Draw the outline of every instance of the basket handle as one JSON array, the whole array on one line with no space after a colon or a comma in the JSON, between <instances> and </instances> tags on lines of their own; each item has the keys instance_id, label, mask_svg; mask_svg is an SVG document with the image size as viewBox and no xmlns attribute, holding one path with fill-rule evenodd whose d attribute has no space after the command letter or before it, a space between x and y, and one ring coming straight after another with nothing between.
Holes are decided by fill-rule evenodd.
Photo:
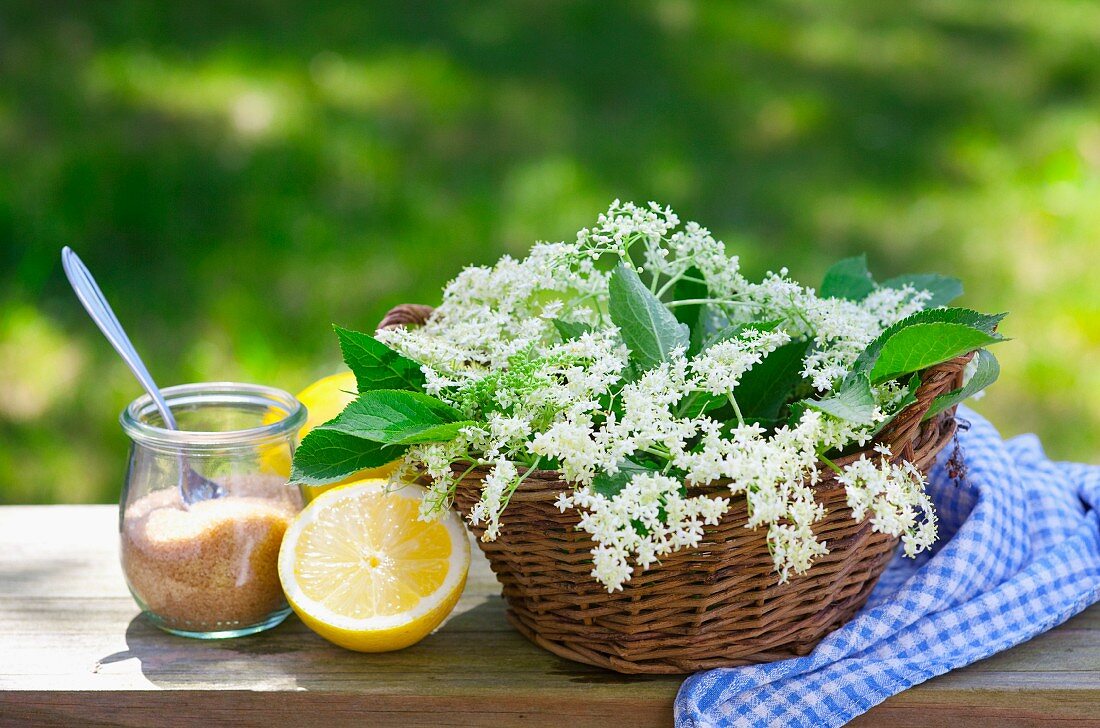
<instances>
[{"instance_id":1,"label":"basket handle","mask_svg":"<svg viewBox=\"0 0 1100 728\"><path fill-rule=\"evenodd\" d=\"M434 310L433 307L419 304L401 304L391 309L378 324L378 329L391 329L403 326L416 328L425 324Z\"/></svg>"}]
</instances>

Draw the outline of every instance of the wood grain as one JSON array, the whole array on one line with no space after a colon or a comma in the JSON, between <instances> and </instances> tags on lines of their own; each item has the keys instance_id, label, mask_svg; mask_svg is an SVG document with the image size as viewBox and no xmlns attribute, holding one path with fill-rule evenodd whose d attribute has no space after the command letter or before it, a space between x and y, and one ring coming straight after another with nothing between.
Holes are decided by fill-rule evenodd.
<instances>
[{"instance_id":1,"label":"wood grain","mask_svg":"<svg viewBox=\"0 0 1100 728\"><path fill-rule=\"evenodd\" d=\"M445 626L417 646L393 654L363 655L340 650L318 638L293 617L269 633L219 642L202 642L165 635L141 618L124 585L117 557L117 511L109 506L0 507L0 725L254 725L489 726L669 726L679 678L620 675L566 661L531 645L507 625L497 583L476 548L467 591ZM1093 607L1055 630L1021 646L901 693L853 723L864 726L1100 725L1100 608Z\"/></svg>"}]
</instances>

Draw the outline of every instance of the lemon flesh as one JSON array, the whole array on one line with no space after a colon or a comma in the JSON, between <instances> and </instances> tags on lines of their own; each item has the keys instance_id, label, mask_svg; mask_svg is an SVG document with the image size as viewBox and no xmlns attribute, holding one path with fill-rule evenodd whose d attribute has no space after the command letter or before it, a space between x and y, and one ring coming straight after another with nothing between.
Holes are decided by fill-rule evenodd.
<instances>
[{"instance_id":1,"label":"lemon flesh","mask_svg":"<svg viewBox=\"0 0 1100 728\"><path fill-rule=\"evenodd\" d=\"M433 523L418 520L419 505L426 491L420 486L411 484L387 493L383 479L354 482L325 492L307 506L286 532L279 555L279 575L290 605L306 625L326 639L345 648L366 652L380 652L401 649L417 642L433 631L451 613L463 590L469 566L470 549L466 531L457 514L449 511Z\"/></svg>"}]
</instances>

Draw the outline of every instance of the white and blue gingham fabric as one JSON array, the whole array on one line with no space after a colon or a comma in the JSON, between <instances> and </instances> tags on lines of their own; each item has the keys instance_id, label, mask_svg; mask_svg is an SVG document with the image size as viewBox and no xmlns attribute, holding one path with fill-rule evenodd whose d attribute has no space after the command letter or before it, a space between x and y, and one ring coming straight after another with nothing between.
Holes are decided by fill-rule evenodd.
<instances>
[{"instance_id":1,"label":"white and blue gingham fabric","mask_svg":"<svg viewBox=\"0 0 1100 728\"><path fill-rule=\"evenodd\" d=\"M692 728L727 726L839 726L907 688L1020 643L1059 624L1100 599L1100 466L1048 461L1034 435L1003 441L993 427L974 412L961 407L958 416L972 426L958 435L967 472L960 482L950 478L941 464L932 472L929 489L940 517L940 540L933 550L914 560L896 556L859 615L822 641L809 656L769 664L713 670L693 675L680 689L675 706L677 726Z\"/></svg>"}]
</instances>

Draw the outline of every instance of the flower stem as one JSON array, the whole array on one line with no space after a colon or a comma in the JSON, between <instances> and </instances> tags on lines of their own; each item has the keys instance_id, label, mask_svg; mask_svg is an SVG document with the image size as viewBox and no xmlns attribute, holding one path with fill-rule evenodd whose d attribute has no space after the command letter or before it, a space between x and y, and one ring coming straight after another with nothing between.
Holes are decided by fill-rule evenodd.
<instances>
[{"instance_id":1,"label":"flower stem","mask_svg":"<svg viewBox=\"0 0 1100 728\"><path fill-rule=\"evenodd\" d=\"M818 453L818 458L837 474L839 475L843 473L843 470L838 466L830 459L823 454L825 453Z\"/></svg>"},{"instance_id":2,"label":"flower stem","mask_svg":"<svg viewBox=\"0 0 1100 728\"><path fill-rule=\"evenodd\" d=\"M676 275L671 277L661 288L656 294L658 298L662 297L674 284L682 280L693 282L706 286L708 282L704 279L687 275L688 268L686 268Z\"/></svg>"},{"instance_id":3,"label":"flower stem","mask_svg":"<svg viewBox=\"0 0 1100 728\"><path fill-rule=\"evenodd\" d=\"M672 277L656 292L656 296L660 298L676 283L681 280L687 278L684 271ZM703 280L698 282L705 283Z\"/></svg>"},{"instance_id":4,"label":"flower stem","mask_svg":"<svg viewBox=\"0 0 1100 728\"><path fill-rule=\"evenodd\" d=\"M742 413L736 400L732 394L728 394L727 396L730 403L733 408L739 424L739 425L744 427L745 423Z\"/></svg>"},{"instance_id":5,"label":"flower stem","mask_svg":"<svg viewBox=\"0 0 1100 728\"><path fill-rule=\"evenodd\" d=\"M499 511L503 512L517 488L531 475L538 465L538 460L536 459L535 463L530 466L524 474L510 484L505 495L501 500L502 503Z\"/></svg>"},{"instance_id":6,"label":"flower stem","mask_svg":"<svg viewBox=\"0 0 1100 728\"><path fill-rule=\"evenodd\" d=\"M753 304L741 301L726 299L705 298L703 299L686 299L669 302L664 305L671 308L688 305L711 304L717 304L733 306L750 306Z\"/></svg>"},{"instance_id":7,"label":"flower stem","mask_svg":"<svg viewBox=\"0 0 1100 728\"><path fill-rule=\"evenodd\" d=\"M655 446L651 446L646 448L640 448L641 451L666 460L666 461L671 459L671 453L666 449Z\"/></svg>"}]
</instances>

